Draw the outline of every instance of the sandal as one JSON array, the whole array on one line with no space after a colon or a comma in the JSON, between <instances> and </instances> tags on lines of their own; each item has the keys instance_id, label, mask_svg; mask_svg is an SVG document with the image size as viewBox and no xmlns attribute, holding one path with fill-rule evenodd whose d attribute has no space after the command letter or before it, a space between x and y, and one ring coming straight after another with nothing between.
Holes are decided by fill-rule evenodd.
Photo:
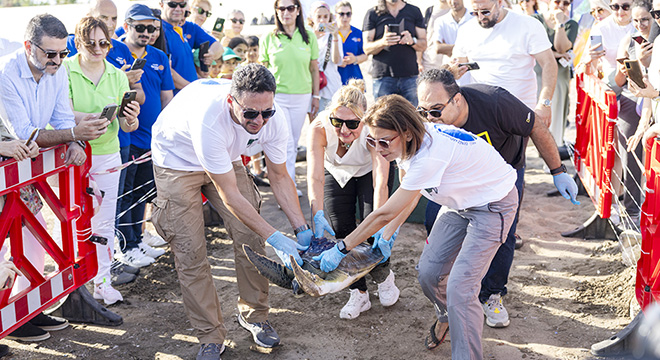
<instances>
[{"instance_id":1,"label":"sandal","mask_svg":"<svg viewBox=\"0 0 660 360\"><path fill-rule=\"evenodd\" d=\"M448 333L449 329L449 327L446 328L440 339L437 338L435 334L435 328L438 323L437 319L432 326L431 326L429 334L426 336L425 341L425 345L428 350L431 350L435 348L444 342Z\"/></svg>"}]
</instances>

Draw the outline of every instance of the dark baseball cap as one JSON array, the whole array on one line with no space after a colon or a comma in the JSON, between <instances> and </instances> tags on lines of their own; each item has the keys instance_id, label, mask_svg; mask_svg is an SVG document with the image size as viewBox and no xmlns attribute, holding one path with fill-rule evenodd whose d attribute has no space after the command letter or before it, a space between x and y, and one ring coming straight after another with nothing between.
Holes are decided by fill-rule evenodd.
<instances>
[{"instance_id":1,"label":"dark baseball cap","mask_svg":"<svg viewBox=\"0 0 660 360\"><path fill-rule=\"evenodd\" d=\"M134 4L127 10L126 14L125 19L130 19L138 21L143 20L157 20L157 18L153 15L153 11L147 6L142 4Z\"/></svg>"}]
</instances>

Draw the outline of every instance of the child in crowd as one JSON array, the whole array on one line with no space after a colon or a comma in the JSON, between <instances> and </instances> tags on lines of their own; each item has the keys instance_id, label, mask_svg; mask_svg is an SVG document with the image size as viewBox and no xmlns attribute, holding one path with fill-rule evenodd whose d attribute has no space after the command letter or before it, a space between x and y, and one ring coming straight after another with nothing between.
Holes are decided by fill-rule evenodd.
<instances>
[{"instance_id":1,"label":"child in crowd","mask_svg":"<svg viewBox=\"0 0 660 360\"><path fill-rule=\"evenodd\" d=\"M237 66L242 60L231 48L227 47L224 52L222 58L222 63L221 67L220 78L227 79L232 79L233 73Z\"/></svg>"},{"instance_id":2,"label":"child in crowd","mask_svg":"<svg viewBox=\"0 0 660 360\"><path fill-rule=\"evenodd\" d=\"M247 59L246 58L246 55L249 49L248 44L244 38L240 37L233 37L229 42L227 46L229 48L233 50L233 52L243 60Z\"/></svg>"},{"instance_id":3,"label":"child in crowd","mask_svg":"<svg viewBox=\"0 0 660 360\"><path fill-rule=\"evenodd\" d=\"M247 59L247 63L256 63L258 62L259 50L259 38L256 36L252 35L247 37L246 40L248 46Z\"/></svg>"},{"instance_id":4,"label":"child in crowd","mask_svg":"<svg viewBox=\"0 0 660 360\"><path fill-rule=\"evenodd\" d=\"M218 78L221 72L221 68L223 63L222 59L216 59L209 67L209 78Z\"/></svg>"}]
</instances>

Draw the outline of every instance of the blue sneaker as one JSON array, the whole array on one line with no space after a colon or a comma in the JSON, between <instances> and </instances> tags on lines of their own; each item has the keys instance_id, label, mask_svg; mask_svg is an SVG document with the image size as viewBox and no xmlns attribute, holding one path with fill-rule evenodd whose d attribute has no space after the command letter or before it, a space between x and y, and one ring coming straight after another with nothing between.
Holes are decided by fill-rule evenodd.
<instances>
[{"instance_id":1,"label":"blue sneaker","mask_svg":"<svg viewBox=\"0 0 660 360\"><path fill-rule=\"evenodd\" d=\"M206 344L201 344L200 348L196 357L196 360L221 360L220 355L224 352L225 348L225 344L211 343Z\"/></svg>"},{"instance_id":2,"label":"blue sneaker","mask_svg":"<svg viewBox=\"0 0 660 360\"><path fill-rule=\"evenodd\" d=\"M265 322L257 323L248 323L239 313L238 318L239 324L245 329L252 333L255 343L260 346L268 348L277 347L280 343L280 338L267 319Z\"/></svg>"}]
</instances>

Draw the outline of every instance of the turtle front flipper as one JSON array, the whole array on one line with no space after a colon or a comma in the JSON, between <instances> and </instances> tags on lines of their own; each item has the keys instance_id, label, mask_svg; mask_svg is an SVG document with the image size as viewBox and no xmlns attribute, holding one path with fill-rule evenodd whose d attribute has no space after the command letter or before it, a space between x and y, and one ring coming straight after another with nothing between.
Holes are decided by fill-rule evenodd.
<instances>
[{"instance_id":1,"label":"turtle front flipper","mask_svg":"<svg viewBox=\"0 0 660 360\"><path fill-rule=\"evenodd\" d=\"M249 261L253 264L260 274L274 284L287 289L293 289L292 281L295 279L293 272L285 267L261 254L254 252L248 245L244 244L243 246L243 250Z\"/></svg>"},{"instance_id":2,"label":"turtle front flipper","mask_svg":"<svg viewBox=\"0 0 660 360\"><path fill-rule=\"evenodd\" d=\"M301 268L292 256L290 256L292 268L297 282L304 292L314 297L325 295L325 293L320 285L325 281L317 275Z\"/></svg>"}]
</instances>

